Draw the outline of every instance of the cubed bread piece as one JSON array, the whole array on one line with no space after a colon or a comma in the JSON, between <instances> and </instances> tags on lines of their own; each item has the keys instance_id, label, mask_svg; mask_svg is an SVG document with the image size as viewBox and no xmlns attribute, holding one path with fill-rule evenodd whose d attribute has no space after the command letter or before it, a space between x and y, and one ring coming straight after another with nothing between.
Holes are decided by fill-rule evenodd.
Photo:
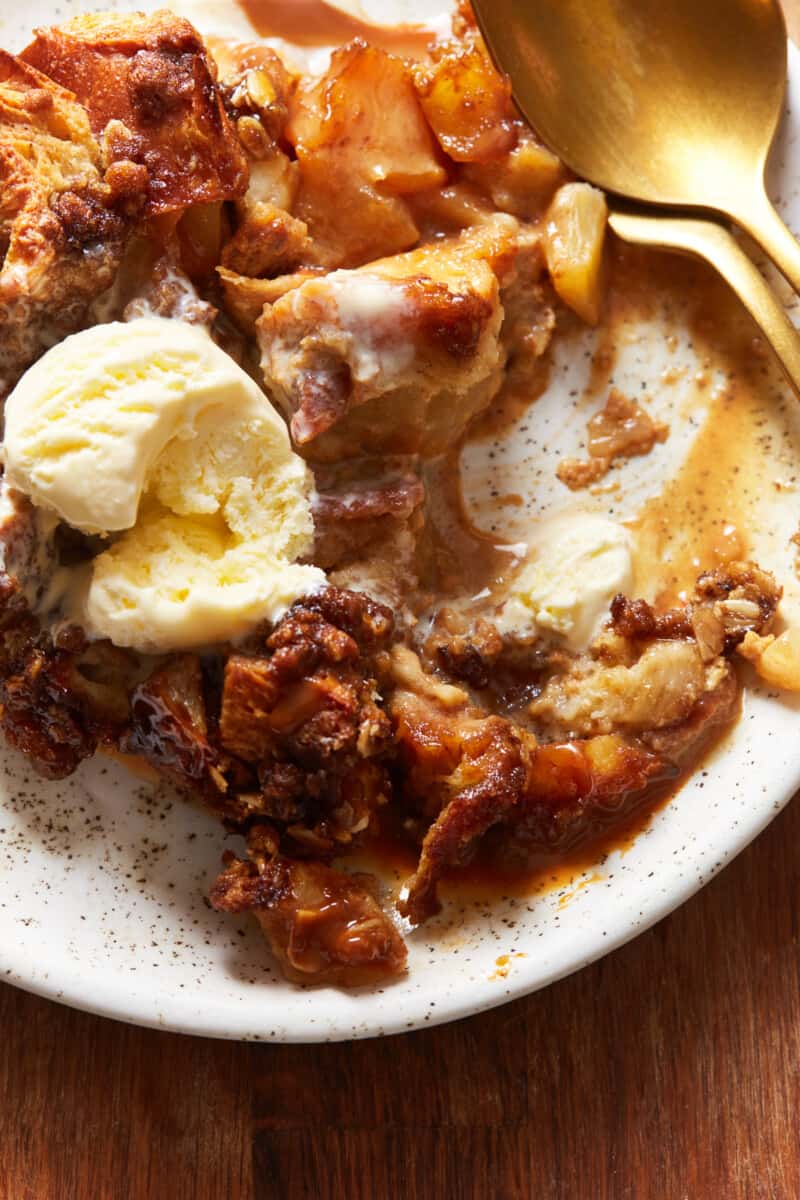
<instances>
[{"instance_id":1,"label":"cubed bread piece","mask_svg":"<svg viewBox=\"0 0 800 1200\"><path fill-rule=\"evenodd\" d=\"M383 452L437 455L454 443L474 416L488 405L500 385L504 355L499 338L502 316L498 280L490 262L467 249L463 238L444 241L355 270L342 270L307 281L267 308L257 325L265 384L291 421L292 438L312 460L327 461Z\"/></svg>"},{"instance_id":2,"label":"cubed bread piece","mask_svg":"<svg viewBox=\"0 0 800 1200\"><path fill-rule=\"evenodd\" d=\"M69 92L27 64L0 49L0 398L7 394L19 376L44 348L77 328L90 301L112 283L128 224L128 215L136 211L144 180L143 170L129 164L103 176L100 148L92 133L86 110Z\"/></svg>"},{"instance_id":3,"label":"cubed bread piece","mask_svg":"<svg viewBox=\"0 0 800 1200\"><path fill-rule=\"evenodd\" d=\"M58 27L38 30L23 54L24 60L64 86L70 87L88 112L93 132L100 139L107 163L127 161L145 166L148 173L148 211L154 214L168 212L190 205L234 198L246 191L248 174L245 154L225 113L215 82L214 70L199 34L190 23L163 9L149 15L104 13L80 15Z\"/></svg>"}]
</instances>

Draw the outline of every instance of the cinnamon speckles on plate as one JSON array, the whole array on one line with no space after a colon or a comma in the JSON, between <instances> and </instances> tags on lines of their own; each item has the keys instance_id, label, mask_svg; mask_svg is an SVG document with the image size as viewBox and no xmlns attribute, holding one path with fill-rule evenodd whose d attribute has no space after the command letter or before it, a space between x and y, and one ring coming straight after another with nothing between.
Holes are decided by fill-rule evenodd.
<instances>
[{"instance_id":1,"label":"cinnamon speckles on plate","mask_svg":"<svg viewBox=\"0 0 800 1200\"><path fill-rule=\"evenodd\" d=\"M705 765L627 846L557 881L545 878L531 895L484 896L449 893L443 913L407 935L410 971L396 982L371 989L301 988L282 979L256 927L213 911L205 899L226 844L217 821L173 794L136 779L118 763L98 757L65 783L43 782L6 750L0 758L0 978L70 1004L133 1022L213 1036L270 1041L322 1041L399 1032L467 1015L544 985L606 953L657 920L713 877L775 814L800 783L800 760L796 751L797 703L757 685L751 672L741 721ZM654 586L672 587L693 551L681 533L690 519L664 485L681 474L695 492L690 521L712 551L717 537L739 537L787 586L788 612L800 613L800 583L795 574L796 482L800 429L797 406L766 358L754 352L746 372L740 368L746 330L702 313L703 273L681 263L622 254L606 320L595 333L571 333L558 344L547 389L532 406L512 405L466 447L462 457L470 515L478 527L524 543L534 521L578 508L621 520L639 535L639 570ZM642 457L619 459L596 486L575 494L557 480L556 467L561 456L586 457L586 421L604 405L612 388L644 404L654 421L669 424L670 436ZM5 1L0 11L0 43L19 49L32 25L63 20L81 9L136 7L108 0L50 6L36 0L20 15ZM774 187L789 218L800 224L800 153L795 119L790 117L777 150ZM791 52L791 102L800 112L800 62ZM709 456L715 458L716 483L702 473Z\"/></svg>"}]
</instances>

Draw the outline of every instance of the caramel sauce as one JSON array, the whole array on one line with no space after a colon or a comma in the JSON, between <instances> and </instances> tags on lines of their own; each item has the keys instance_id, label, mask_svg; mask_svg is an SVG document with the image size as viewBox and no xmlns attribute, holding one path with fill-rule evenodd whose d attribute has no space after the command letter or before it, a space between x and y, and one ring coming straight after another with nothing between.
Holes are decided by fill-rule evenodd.
<instances>
[{"instance_id":1,"label":"caramel sauce","mask_svg":"<svg viewBox=\"0 0 800 1200\"><path fill-rule=\"evenodd\" d=\"M469 442L490 441L502 435L524 418L533 403L547 388L550 378L550 359L546 353L529 367L524 385L512 380L507 380L486 410L475 419L467 434Z\"/></svg>"},{"instance_id":2,"label":"caramel sauce","mask_svg":"<svg viewBox=\"0 0 800 1200\"><path fill-rule=\"evenodd\" d=\"M543 851L528 861L525 866L516 868L488 861L480 855L467 867L450 871L444 876L440 890L441 898L455 901L496 899L500 897L524 898L552 892L567 891L594 877L601 878L600 872L611 853L626 853L650 824L655 814L667 805L676 794L685 778L683 773L681 778L657 785L641 796L630 799L612 816L598 822L590 832L566 850Z\"/></svg>"},{"instance_id":3,"label":"caramel sauce","mask_svg":"<svg viewBox=\"0 0 800 1200\"><path fill-rule=\"evenodd\" d=\"M679 472L665 486L661 493L646 503L638 516L627 523L636 536L635 594L651 596L662 607L685 599L698 575L703 571L749 555L749 541L746 531L748 519L746 495L738 485L746 466L743 462L739 437L731 438L731 427L744 430L753 414L740 392L724 392L713 402L704 425Z\"/></svg>"},{"instance_id":4,"label":"caramel sauce","mask_svg":"<svg viewBox=\"0 0 800 1200\"><path fill-rule=\"evenodd\" d=\"M751 321L724 283L704 266L664 256L633 255L621 273L625 294L623 301L619 285L612 300L618 311L623 303L640 311L655 290L671 298L677 312L682 307L695 352L702 365L694 378L687 415L701 425L679 470L628 524L636 537L635 592L665 606L686 598L700 572L746 556L759 557L751 536L759 496L774 486L775 456L780 446L780 387ZM668 384L683 377L675 368Z\"/></svg>"},{"instance_id":5,"label":"caramel sauce","mask_svg":"<svg viewBox=\"0 0 800 1200\"><path fill-rule=\"evenodd\" d=\"M524 952L517 951L510 954L503 954L498 956L495 961L495 970L489 977L490 981L497 979L501 980L507 978L509 974L514 960L528 957Z\"/></svg>"},{"instance_id":6,"label":"caramel sauce","mask_svg":"<svg viewBox=\"0 0 800 1200\"><path fill-rule=\"evenodd\" d=\"M657 784L640 794L626 797L616 812L599 815L587 833L566 849L543 850L523 863L503 863L496 848L493 854L484 841L472 863L445 872L439 884L439 896L445 904L491 903L510 898L523 899L554 893L563 893L559 902L565 904L578 892L604 877L603 868L612 853L626 854L652 823L653 818L673 800L688 776L702 770L737 722L714 732L678 777ZM383 878L395 881L393 889L398 895L402 885L415 871L420 850L393 820L391 814L383 814L381 830L372 834L357 858L359 869L378 871ZM352 857L347 860L351 868L354 861Z\"/></svg>"},{"instance_id":7,"label":"caramel sauce","mask_svg":"<svg viewBox=\"0 0 800 1200\"><path fill-rule=\"evenodd\" d=\"M620 346L645 322L665 312L679 330L689 329L693 353L699 364L681 417L701 426L677 472L631 517L621 511L636 540L634 593L667 606L688 594L700 572L756 552L748 533L759 489L773 485L769 465L770 410L775 408L773 389L750 319L726 287L703 264L617 245L613 247L606 311L597 339L586 383L576 403L587 408L612 393ZM429 585L447 598L457 595L498 595L519 558L501 544L503 526L526 538L526 500L517 488L502 488L502 475L470 478L470 489L494 490L497 534L488 535L471 521L462 492L458 450L428 467L426 478L439 571L431 574ZM546 354L529 380L530 389L506 387L466 433L466 444L504 437L530 412L534 422L536 402L547 386L551 362ZM675 366L651 382L653 390L672 387L685 378L686 368ZM604 486L592 488L592 495L608 494L622 508L626 489L613 477ZM577 327L571 315L558 316L564 337ZM660 441L667 431L658 426Z\"/></svg>"},{"instance_id":8,"label":"caramel sauce","mask_svg":"<svg viewBox=\"0 0 800 1200\"><path fill-rule=\"evenodd\" d=\"M488 593L484 602L495 592L501 592L519 560L512 547L505 546L502 540L479 529L470 519L464 502L459 458L460 446L441 458L424 464L423 475L426 488L428 522L425 537L423 576L426 589L436 594L437 602L446 603L449 597L465 597ZM523 499L514 495L512 499L504 498L504 507L520 507Z\"/></svg>"},{"instance_id":9,"label":"caramel sauce","mask_svg":"<svg viewBox=\"0 0 800 1200\"><path fill-rule=\"evenodd\" d=\"M245 14L255 33L261 38L278 38L301 47L336 47L360 37L385 50L404 56L425 58L435 34L424 26L405 24L390 26L377 25L350 15L321 0L236 0L237 5Z\"/></svg>"},{"instance_id":10,"label":"caramel sauce","mask_svg":"<svg viewBox=\"0 0 800 1200\"><path fill-rule=\"evenodd\" d=\"M444 902L461 903L477 901L490 903L502 898L525 898L552 892L568 891L590 880L602 867L613 852L626 853L648 827L656 813L666 806L678 791L683 781L683 777L661 784L627 803L627 807L595 826L590 833L568 849L549 852L543 851L522 865L501 865L496 856L491 859L480 848L475 859L467 865L447 871L439 882L439 895ZM376 871L383 877L394 881L394 890L398 893L403 883L415 872L420 849L390 822L384 819L383 827L371 836L358 856L348 856L347 863L350 869L356 861L359 869Z\"/></svg>"},{"instance_id":11,"label":"caramel sauce","mask_svg":"<svg viewBox=\"0 0 800 1200\"><path fill-rule=\"evenodd\" d=\"M780 437L782 400L748 319L722 283L702 266L672 257L617 248L605 322L599 336L586 386L577 404L600 398L611 388L620 345L634 325L665 310L674 312L676 328L690 331L692 352L700 363L681 414L698 427L679 468L627 523L636 535L634 595L644 595L664 605L685 599L700 572L758 552L753 543L756 502L763 488L774 487L775 455ZM472 864L446 874L441 885L442 900L490 902L500 897L526 897L557 891L565 902L592 881L613 852L626 853L728 732L716 729L692 762L684 764L679 777L627 798L615 813L603 815L575 845L539 854L522 865L503 862L500 837L493 857L489 834ZM439 587L499 590L512 562L506 550L471 523L463 498L457 453L427 470L440 567ZM396 830L388 830L370 846L370 854L401 884L415 869L419 849ZM500 394L496 411L479 419L468 438L496 437L520 419L542 392L536 387L529 396ZM652 389L686 383L686 369L675 366L653 380ZM494 500L498 510L510 515L518 506L518 493L498 491Z\"/></svg>"},{"instance_id":12,"label":"caramel sauce","mask_svg":"<svg viewBox=\"0 0 800 1200\"><path fill-rule=\"evenodd\" d=\"M158 785L163 779L161 773L141 756L137 754L125 753L107 745L100 745L98 749L98 754L102 754L124 768L135 778L148 785Z\"/></svg>"}]
</instances>

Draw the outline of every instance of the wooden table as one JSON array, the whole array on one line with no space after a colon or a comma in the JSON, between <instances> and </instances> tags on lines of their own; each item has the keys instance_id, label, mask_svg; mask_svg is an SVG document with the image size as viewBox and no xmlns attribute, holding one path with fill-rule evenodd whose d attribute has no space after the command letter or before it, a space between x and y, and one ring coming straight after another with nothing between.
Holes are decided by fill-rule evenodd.
<instances>
[{"instance_id":1,"label":"wooden table","mask_svg":"<svg viewBox=\"0 0 800 1200\"><path fill-rule=\"evenodd\" d=\"M8 988L0 989L0 1197L4 1200L367 1200L735 1200L793 1200L800 1195L800 1149L796 1112L800 1096L800 805L796 801L744 854L693 901L627 947L543 992L471 1020L396 1038L340 1045L302 1047L229 1044L142 1030L78 1013Z\"/></svg>"},{"instance_id":2,"label":"wooden table","mask_svg":"<svg viewBox=\"0 0 800 1200\"><path fill-rule=\"evenodd\" d=\"M397 1200L756 1200L800 1197L800 1142L796 1114L800 1099L800 807L796 800L740 858L689 904L625 948L544 992L459 1024L385 1040L330 1046L290 1047L222 1043L141 1030L71 1011L7 987L0 987L0 1200ZM786 0L795 35L800 31L800 0Z\"/></svg>"}]
</instances>

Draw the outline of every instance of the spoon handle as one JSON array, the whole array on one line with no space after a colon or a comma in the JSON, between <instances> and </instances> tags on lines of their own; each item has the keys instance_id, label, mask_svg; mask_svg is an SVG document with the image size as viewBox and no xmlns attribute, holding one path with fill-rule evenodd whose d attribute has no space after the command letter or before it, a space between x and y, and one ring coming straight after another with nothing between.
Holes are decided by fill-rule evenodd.
<instances>
[{"instance_id":1,"label":"spoon handle","mask_svg":"<svg viewBox=\"0 0 800 1200\"><path fill-rule=\"evenodd\" d=\"M645 215L612 210L609 217L610 228L625 241L683 251L707 261L725 278L763 333L796 391L800 395L800 336L771 288L727 228L708 219L662 215Z\"/></svg>"},{"instance_id":2,"label":"spoon handle","mask_svg":"<svg viewBox=\"0 0 800 1200\"><path fill-rule=\"evenodd\" d=\"M770 258L796 292L800 293L800 244L774 208L764 189L760 187L751 198L746 198L744 194L728 206L728 211L735 221L751 236Z\"/></svg>"}]
</instances>

